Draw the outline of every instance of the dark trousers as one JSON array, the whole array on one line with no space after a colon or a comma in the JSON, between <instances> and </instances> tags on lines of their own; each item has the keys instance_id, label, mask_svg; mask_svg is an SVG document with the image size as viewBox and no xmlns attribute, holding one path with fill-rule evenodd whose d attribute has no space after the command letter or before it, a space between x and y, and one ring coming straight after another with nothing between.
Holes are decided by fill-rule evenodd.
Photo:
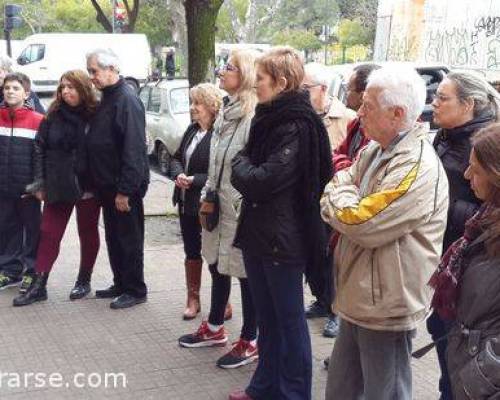
<instances>
[{"instance_id":1,"label":"dark trousers","mask_svg":"<svg viewBox=\"0 0 500 400\"><path fill-rule=\"evenodd\" d=\"M192 260L196 259L197 260L201 259L201 226L198 216L193 216L184 214L179 211L179 216L181 232L183 240L185 256L186 259Z\"/></svg>"},{"instance_id":2,"label":"dark trousers","mask_svg":"<svg viewBox=\"0 0 500 400\"><path fill-rule=\"evenodd\" d=\"M100 211L100 203L94 198L80 200L74 204L69 203L44 204L41 227L41 236L37 254L36 265L36 272L44 272L49 273L58 256L62 239L66 228L74 208L76 208L78 233L80 241L80 270L88 272L85 275L89 277L93 269L98 252L100 243L99 239L98 222Z\"/></svg>"},{"instance_id":3,"label":"dark trousers","mask_svg":"<svg viewBox=\"0 0 500 400\"><path fill-rule=\"evenodd\" d=\"M303 265L274 265L272 262L244 253L244 261L252 295L256 310L259 333L258 339L259 359L257 368L246 391L253 399L294 400L311 400L312 360L310 336L304 313L303 300Z\"/></svg>"},{"instance_id":4,"label":"dark trousers","mask_svg":"<svg viewBox=\"0 0 500 400\"><path fill-rule=\"evenodd\" d=\"M447 344L448 340L444 339L436 343L436 350L441 373L439 381L439 390L441 394L440 400L452 400L453 398L451 384L448 372L446 354ZM446 335L451 328L452 323L448 323L442 320L436 312L433 312L426 322L428 331L431 335L432 339L436 340Z\"/></svg>"},{"instance_id":5,"label":"dark trousers","mask_svg":"<svg viewBox=\"0 0 500 400\"><path fill-rule=\"evenodd\" d=\"M23 198L0 198L0 272L12 278L17 278L21 276L24 268L26 274L34 274L36 254L39 238L41 215L41 207L40 202L35 198L30 196Z\"/></svg>"},{"instance_id":6,"label":"dark trousers","mask_svg":"<svg viewBox=\"0 0 500 400\"><path fill-rule=\"evenodd\" d=\"M318 274L313 276L307 277L308 284L312 294L331 314L331 304L334 302L335 294L333 258L333 251L330 251L323 269L321 270L322 274Z\"/></svg>"},{"instance_id":7,"label":"dark trousers","mask_svg":"<svg viewBox=\"0 0 500 400\"><path fill-rule=\"evenodd\" d=\"M224 322L224 313L229 298L231 286L231 276L220 274L217 269L217 264L213 264L209 266L212 279L211 298L211 304L208 322L214 325L222 325ZM248 279L243 278L239 278L241 292L242 304L243 324L240 336L243 340L251 341L256 338L257 324L255 310L248 281Z\"/></svg>"},{"instance_id":8,"label":"dark trousers","mask_svg":"<svg viewBox=\"0 0 500 400\"><path fill-rule=\"evenodd\" d=\"M130 196L129 200L130 212L122 212L117 210L114 201L114 195L106 194L100 194L103 206L103 212L105 231L105 237L107 245L110 264L114 277L114 284L121 292L137 297L143 297L147 295L147 290L144 280L144 215L143 200L141 196L137 195Z\"/></svg>"}]
</instances>

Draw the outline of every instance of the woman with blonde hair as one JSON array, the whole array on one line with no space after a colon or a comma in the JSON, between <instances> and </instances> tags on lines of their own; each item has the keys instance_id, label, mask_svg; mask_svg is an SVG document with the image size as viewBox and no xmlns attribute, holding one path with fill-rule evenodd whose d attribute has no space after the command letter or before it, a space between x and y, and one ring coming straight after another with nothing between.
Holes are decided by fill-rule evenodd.
<instances>
[{"instance_id":1,"label":"woman with blonde hair","mask_svg":"<svg viewBox=\"0 0 500 400\"><path fill-rule=\"evenodd\" d=\"M235 243L242 251L258 322L259 364L246 390L231 393L230 400L267 399L311 399L312 362L310 338L304 312L303 277L306 268L322 268L326 256L327 240L320 214L319 201L324 188L332 174L331 153L328 135L321 119L312 107L308 93L301 89L304 73L302 57L290 47L278 47L270 50L257 60L257 79L256 86L258 101L247 145L232 161L232 184L244 196Z\"/></svg>"},{"instance_id":2,"label":"woman with blonde hair","mask_svg":"<svg viewBox=\"0 0 500 400\"><path fill-rule=\"evenodd\" d=\"M215 85L208 83L202 83L190 89L192 124L187 128L180 145L172 160L170 176L175 182L175 188L173 198L173 203L178 206L181 231L184 245L185 259L185 268L187 292L187 302L183 317L186 321L192 319L201 311L199 292L201 283L202 260L201 253L201 227L198 215L201 191L206 182L209 162L210 146L214 122L222 105L222 93Z\"/></svg>"},{"instance_id":3,"label":"woman with blonde hair","mask_svg":"<svg viewBox=\"0 0 500 400\"><path fill-rule=\"evenodd\" d=\"M81 299L91 292L90 279L100 245L98 223L100 211L100 204L94 196L92 182L90 178L85 143L85 137L88 130L88 123L95 113L97 101L93 86L86 71L72 70L62 74L56 93L56 97L49 108L48 114L42 122L35 138L35 181L26 189L44 203L42 217L40 238L35 265L36 276L34 282L26 293L22 294L14 299L14 306L23 306L47 299L46 283L51 269L58 256L61 241L73 210L76 209L78 231L80 239L81 252L79 273L74 287L69 296L71 300Z\"/></svg>"},{"instance_id":4,"label":"woman with blonde hair","mask_svg":"<svg viewBox=\"0 0 500 400\"><path fill-rule=\"evenodd\" d=\"M232 51L227 63L220 72L220 87L230 95L224 99L224 104L215 122L211 143L208 178L201 196L200 218L202 225L202 254L209 265L212 278L211 305L208 321L203 321L195 333L185 335L179 338L179 346L191 348L213 346L224 346L229 339L223 325L225 308L229 298L231 285L231 277L237 277L240 283L242 300L243 324L239 340L234 343L231 351L217 361L217 366L224 368L235 368L250 363L258 358L256 342L256 324L254 308L240 250L233 246L242 195L231 185L231 160L246 144L256 101L254 85L255 81L255 58L253 52L242 50Z\"/></svg>"}]
</instances>

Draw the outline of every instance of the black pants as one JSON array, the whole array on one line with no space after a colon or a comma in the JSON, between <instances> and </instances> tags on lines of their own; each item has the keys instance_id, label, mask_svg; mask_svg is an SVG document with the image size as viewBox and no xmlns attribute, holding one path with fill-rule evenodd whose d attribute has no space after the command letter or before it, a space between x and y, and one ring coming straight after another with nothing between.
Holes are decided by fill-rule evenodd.
<instances>
[{"instance_id":1,"label":"black pants","mask_svg":"<svg viewBox=\"0 0 500 400\"><path fill-rule=\"evenodd\" d=\"M147 293L147 288L144 282L144 215L143 200L141 196L137 195L130 196L129 203L131 210L128 212L121 212L116 209L114 201L114 195L100 193L99 196L103 204L103 213L105 229L105 236L111 268L114 276L114 285L120 290L135 297L144 297Z\"/></svg>"},{"instance_id":2,"label":"black pants","mask_svg":"<svg viewBox=\"0 0 500 400\"><path fill-rule=\"evenodd\" d=\"M183 214L179 211L181 232L182 234L185 255L186 259L194 260L194 259L198 260L201 259L201 226L198 216L194 216Z\"/></svg>"},{"instance_id":3,"label":"black pants","mask_svg":"<svg viewBox=\"0 0 500 400\"><path fill-rule=\"evenodd\" d=\"M436 348L441 374L439 381L439 390L441 394L440 400L452 400L453 398L450 379L448 372L446 355L447 343L447 339L436 342ZM433 312L426 322L428 331L431 335L432 339L436 340L446 335L451 330L451 323L443 321L436 312Z\"/></svg>"},{"instance_id":4,"label":"black pants","mask_svg":"<svg viewBox=\"0 0 500 400\"><path fill-rule=\"evenodd\" d=\"M213 264L209 266L212 278L211 304L208 322L214 325L222 325L224 322L224 312L229 298L231 286L231 276L220 274L217 269L217 264ZM240 337L245 340L250 341L254 340L256 337L257 323L255 310L249 288L248 279L244 278L239 278L241 292L242 304L243 324Z\"/></svg>"},{"instance_id":5,"label":"black pants","mask_svg":"<svg viewBox=\"0 0 500 400\"><path fill-rule=\"evenodd\" d=\"M39 201L35 198L30 196L25 198L0 198L0 272L12 278L17 278L21 276L24 268L26 274L34 274L35 261L40 232L41 214L41 206Z\"/></svg>"},{"instance_id":6,"label":"black pants","mask_svg":"<svg viewBox=\"0 0 500 400\"><path fill-rule=\"evenodd\" d=\"M326 264L322 270L323 274L312 277L308 277L308 284L310 288L311 292L318 302L319 301L331 314L331 304L333 303L335 295L334 275L333 258L333 252L331 252L326 259Z\"/></svg>"}]
</instances>

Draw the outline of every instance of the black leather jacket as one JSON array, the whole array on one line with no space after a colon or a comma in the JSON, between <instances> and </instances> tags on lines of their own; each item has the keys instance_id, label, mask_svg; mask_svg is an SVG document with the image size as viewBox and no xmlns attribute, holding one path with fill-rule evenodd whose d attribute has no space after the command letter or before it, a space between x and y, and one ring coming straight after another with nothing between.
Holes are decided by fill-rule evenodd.
<instances>
[{"instance_id":1,"label":"black leather jacket","mask_svg":"<svg viewBox=\"0 0 500 400\"><path fill-rule=\"evenodd\" d=\"M460 282L457 306L457 320L449 333L447 349L447 364L455 400L476 399L500 399L500 257L487 257L484 244L480 238L471 244L464 257L464 270ZM470 398L466 395L465 390L470 393Z\"/></svg>"}]
</instances>

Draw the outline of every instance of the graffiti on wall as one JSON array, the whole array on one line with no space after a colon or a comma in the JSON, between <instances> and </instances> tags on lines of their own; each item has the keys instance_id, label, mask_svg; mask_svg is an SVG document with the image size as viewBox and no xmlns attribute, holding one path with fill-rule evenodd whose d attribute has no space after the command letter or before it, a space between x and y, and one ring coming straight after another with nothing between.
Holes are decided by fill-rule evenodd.
<instances>
[{"instance_id":1,"label":"graffiti on wall","mask_svg":"<svg viewBox=\"0 0 500 400\"><path fill-rule=\"evenodd\" d=\"M486 68L491 69L500 69L500 16L481 16L475 20L473 25L469 28L459 27L433 28L426 31L424 42L424 50L423 58L428 62L449 64L453 66Z\"/></svg>"}]
</instances>

